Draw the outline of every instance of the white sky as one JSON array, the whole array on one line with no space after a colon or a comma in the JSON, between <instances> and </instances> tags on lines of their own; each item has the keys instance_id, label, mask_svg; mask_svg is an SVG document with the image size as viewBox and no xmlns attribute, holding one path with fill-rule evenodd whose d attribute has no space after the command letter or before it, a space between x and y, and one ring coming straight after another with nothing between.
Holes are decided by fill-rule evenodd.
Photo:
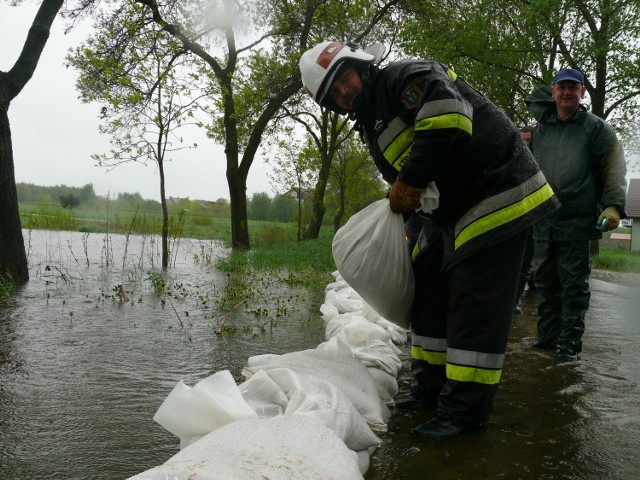
<instances>
[{"instance_id":1,"label":"white sky","mask_svg":"<svg viewBox=\"0 0 640 480\"><path fill-rule=\"evenodd\" d=\"M119 166L109 172L95 165L91 155L109 152L109 136L98 134L98 120L99 104L82 104L75 89L76 71L62 66L68 50L77 46L87 37L91 25L87 21L68 34L64 34L65 20L58 17L53 24L51 34L34 75L22 91L12 102L9 109L9 119L11 125L16 181L46 186L61 185L80 187L92 182L97 195L116 197L119 192L140 193L143 198L159 200L159 176L153 162L146 166L131 162ZM226 165L223 148L208 138L195 126L190 134L182 130L185 143L198 143L198 148L172 153L173 160L165 164L166 194L170 196L207 200L230 197L225 175ZM27 2L12 8L7 0L0 0L0 70L7 71L13 66L19 55L40 2ZM271 168L258 156L250 169L247 185L247 194L266 192L273 197L274 193L267 176Z\"/></svg>"}]
</instances>

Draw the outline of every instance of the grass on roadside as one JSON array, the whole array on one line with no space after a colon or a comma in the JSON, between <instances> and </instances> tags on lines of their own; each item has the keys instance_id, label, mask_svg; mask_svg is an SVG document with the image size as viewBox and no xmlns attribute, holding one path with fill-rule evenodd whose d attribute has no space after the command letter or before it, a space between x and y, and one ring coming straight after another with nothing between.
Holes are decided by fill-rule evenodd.
<instances>
[{"instance_id":1,"label":"grass on roadside","mask_svg":"<svg viewBox=\"0 0 640 480\"><path fill-rule=\"evenodd\" d=\"M640 252L617 249L600 248L599 254L592 257L592 264L593 268L620 272L635 273L640 273Z\"/></svg>"}]
</instances>

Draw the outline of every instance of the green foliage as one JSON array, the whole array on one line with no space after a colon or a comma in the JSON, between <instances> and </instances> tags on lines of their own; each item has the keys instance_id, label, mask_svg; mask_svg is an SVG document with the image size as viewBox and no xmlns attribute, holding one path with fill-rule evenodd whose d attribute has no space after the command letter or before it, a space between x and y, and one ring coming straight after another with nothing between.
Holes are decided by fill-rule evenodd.
<instances>
[{"instance_id":1,"label":"green foliage","mask_svg":"<svg viewBox=\"0 0 640 480\"><path fill-rule=\"evenodd\" d=\"M93 184L87 184L82 187L72 187L64 185L52 186L40 186L29 183L16 183L17 196L19 203L30 203L41 204L54 203L54 199L62 201L62 199L67 199L71 202L66 202L70 206L76 207L81 206L88 207L96 205L97 199ZM62 205L63 207L68 205Z\"/></svg>"},{"instance_id":2,"label":"green foliage","mask_svg":"<svg viewBox=\"0 0 640 480\"><path fill-rule=\"evenodd\" d=\"M293 197L286 195L276 195L272 201L269 212L268 220L286 223L292 221L296 218L297 204Z\"/></svg>"},{"instance_id":3,"label":"green foliage","mask_svg":"<svg viewBox=\"0 0 640 480\"><path fill-rule=\"evenodd\" d=\"M23 228L32 229L67 230L72 230L77 231L79 227L78 219L72 210L63 208L59 205L41 204L36 208L21 216L21 223Z\"/></svg>"},{"instance_id":4,"label":"green foliage","mask_svg":"<svg viewBox=\"0 0 640 480\"><path fill-rule=\"evenodd\" d=\"M167 277L166 273L160 270L153 269L155 270L150 270L147 274L147 280L151 283L153 290L157 296L161 296L165 293L167 285Z\"/></svg>"},{"instance_id":5,"label":"green foliage","mask_svg":"<svg viewBox=\"0 0 640 480\"><path fill-rule=\"evenodd\" d=\"M326 204L335 230L344 224L354 214L374 201L384 197L388 185L382 179L366 148L356 138L351 138L338 149L331 169Z\"/></svg>"},{"instance_id":6,"label":"green foliage","mask_svg":"<svg viewBox=\"0 0 640 480\"><path fill-rule=\"evenodd\" d=\"M14 296L17 291L17 286L12 276L8 273L0 276L0 303L7 300Z\"/></svg>"},{"instance_id":7,"label":"green foliage","mask_svg":"<svg viewBox=\"0 0 640 480\"><path fill-rule=\"evenodd\" d=\"M252 196L248 203L248 218L251 220L267 220L271 206L272 200L266 192L260 192L252 195Z\"/></svg>"},{"instance_id":8,"label":"green foliage","mask_svg":"<svg viewBox=\"0 0 640 480\"><path fill-rule=\"evenodd\" d=\"M631 136L635 137L640 90L634 87L640 84L640 72L637 67L639 57L637 45L640 40L640 4L635 0L615 0L600 2L534 0L529 2L510 0L482 0L474 2L453 2L442 0L427 2L412 0L402 4L411 14L406 16L400 36L404 52L413 56L435 59L453 67L456 72L489 97L510 116L516 124L531 123L532 119L523 102L524 97L538 85L551 82L554 73L560 68L568 66L582 70L588 80L586 84L593 113L607 119L619 128L629 145Z\"/></svg>"},{"instance_id":9,"label":"green foliage","mask_svg":"<svg viewBox=\"0 0 640 480\"><path fill-rule=\"evenodd\" d=\"M80 202L80 199L75 196L74 194L70 193L69 194L65 194L60 196L59 201L60 201L60 205L64 208L72 208L78 206Z\"/></svg>"}]
</instances>

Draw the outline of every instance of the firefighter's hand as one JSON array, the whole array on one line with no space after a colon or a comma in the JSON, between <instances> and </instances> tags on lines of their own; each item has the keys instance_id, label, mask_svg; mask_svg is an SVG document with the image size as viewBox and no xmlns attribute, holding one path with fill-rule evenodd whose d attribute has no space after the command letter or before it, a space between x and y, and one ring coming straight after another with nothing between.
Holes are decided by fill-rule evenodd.
<instances>
[{"instance_id":1,"label":"firefighter's hand","mask_svg":"<svg viewBox=\"0 0 640 480\"><path fill-rule=\"evenodd\" d=\"M602 231L608 231L613 230L619 226L620 220L620 215L616 207L609 206L602 212L598 220L598 224Z\"/></svg>"},{"instance_id":2,"label":"firefighter's hand","mask_svg":"<svg viewBox=\"0 0 640 480\"><path fill-rule=\"evenodd\" d=\"M421 190L413 188L408 186L398 179L394 183L389 194L390 208L394 213L401 213L417 209L420 205L420 196Z\"/></svg>"}]
</instances>

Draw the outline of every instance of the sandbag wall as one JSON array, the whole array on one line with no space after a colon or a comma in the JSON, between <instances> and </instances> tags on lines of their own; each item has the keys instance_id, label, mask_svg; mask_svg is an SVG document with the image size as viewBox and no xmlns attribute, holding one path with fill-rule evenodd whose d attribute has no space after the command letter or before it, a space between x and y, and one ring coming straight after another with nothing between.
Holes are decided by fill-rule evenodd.
<instances>
[{"instance_id":1,"label":"sandbag wall","mask_svg":"<svg viewBox=\"0 0 640 480\"><path fill-rule=\"evenodd\" d=\"M321 313L326 324L325 341L316 348L279 355L262 355L250 357L242 373L247 380L237 386L229 370L218 372L190 387L180 381L167 397L154 416L154 420L179 438L181 450L163 464L133 476L133 480L197 479L238 480L265 478L272 480L349 480L362 479L370 464L370 456L381 443L377 433L386 431L393 399L398 390L397 379L401 365L399 346L407 341L407 331L379 316L338 274L334 272L334 282L326 287Z\"/></svg>"}]
</instances>

